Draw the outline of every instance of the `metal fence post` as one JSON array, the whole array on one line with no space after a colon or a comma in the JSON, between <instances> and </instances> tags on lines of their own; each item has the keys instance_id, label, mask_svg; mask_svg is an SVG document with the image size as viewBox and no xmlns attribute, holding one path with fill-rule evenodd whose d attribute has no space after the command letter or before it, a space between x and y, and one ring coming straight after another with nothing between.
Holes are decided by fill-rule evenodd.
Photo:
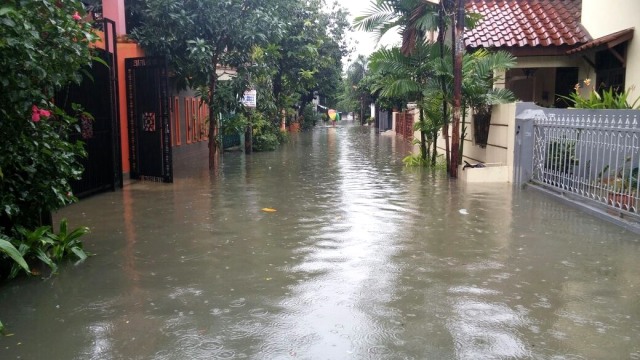
<instances>
[{"instance_id":1,"label":"metal fence post","mask_svg":"<svg viewBox=\"0 0 640 360\"><path fill-rule=\"evenodd\" d=\"M531 180L533 175L533 162L534 140L534 119L541 114L542 110L534 109L537 107L530 103L522 103L517 105L516 109L515 136L514 163L514 185L521 186Z\"/></svg>"}]
</instances>

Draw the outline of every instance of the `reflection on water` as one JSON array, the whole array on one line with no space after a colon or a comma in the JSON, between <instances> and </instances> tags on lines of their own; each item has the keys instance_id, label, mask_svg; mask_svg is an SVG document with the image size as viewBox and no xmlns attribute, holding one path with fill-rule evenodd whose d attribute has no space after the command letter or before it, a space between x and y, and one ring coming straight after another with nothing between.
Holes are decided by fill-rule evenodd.
<instances>
[{"instance_id":1,"label":"reflection on water","mask_svg":"<svg viewBox=\"0 0 640 360\"><path fill-rule=\"evenodd\" d=\"M274 153L225 154L223 169L217 177L199 170L191 177L177 177L175 184L133 183L122 191L97 196L64 209L57 217L68 217L72 224L92 227L85 246L97 255L77 267L70 265L50 280L22 279L0 287L0 318L14 336L0 338L0 358L50 359L263 359L286 358L372 359L601 358L640 358L640 289L640 253L636 236L531 192L512 192L509 185L458 185L437 173L404 168L400 159L409 151L409 145L393 137L377 135L368 128L344 126L294 135L290 143ZM266 207L277 209L273 214L260 211Z\"/></svg>"}]
</instances>

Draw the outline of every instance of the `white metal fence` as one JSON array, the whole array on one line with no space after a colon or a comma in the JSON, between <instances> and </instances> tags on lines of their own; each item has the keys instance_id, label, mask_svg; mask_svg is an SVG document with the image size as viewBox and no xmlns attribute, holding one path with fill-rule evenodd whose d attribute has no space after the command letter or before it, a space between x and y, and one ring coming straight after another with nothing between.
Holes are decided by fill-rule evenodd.
<instances>
[{"instance_id":1,"label":"white metal fence","mask_svg":"<svg viewBox=\"0 0 640 360\"><path fill-rule=\"evenodd\" d=\"M533 115L533 165L531 181L545 186L554 188L600 204L608 210L615 211L619 216L628 215L636 217L640 211L640 183L638 179L640 164L640 111L630 110L608 110L542 109Z\"/></svg>"}]
</instances>

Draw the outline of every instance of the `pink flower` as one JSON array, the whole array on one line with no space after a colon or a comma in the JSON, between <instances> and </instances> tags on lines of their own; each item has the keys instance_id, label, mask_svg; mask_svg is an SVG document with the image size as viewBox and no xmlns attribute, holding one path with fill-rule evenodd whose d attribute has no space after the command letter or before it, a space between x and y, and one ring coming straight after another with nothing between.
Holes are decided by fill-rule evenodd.
<instances>
[{"instance_id":1,"label":"pink flower","mask_svg":"<svg viewBox=\"0 0 640 360\"><path fill-rule=\"evenodd\" d=\"M40 120L40 111L36 105L33 105L32 108L32 115L31 120L34 122L39 122Z\"/></svg>"},{"instance_id":2,"label":"pink flower","mask_svg":"<svg viewBox=\"0 0 640 360\"><path fill-rule=\"evenodd\" d=\"M32 113L31 120L34 122L39 122L41 119L41 117L48 118L51 116L51 112L48 110L38 108L36 105L32 105Z\"/></svg>"},{"instance_id":3,"label":"pink flower","mask_svg":"<svg viewBox=\"0 0 640 360\"><path fill-rule=\"evenodd\" d=\"M75 12L72 17L73 19L77 21L81 20L82 17L79 15L78 11L75 11Z\"/></svg>"}]
</instances>

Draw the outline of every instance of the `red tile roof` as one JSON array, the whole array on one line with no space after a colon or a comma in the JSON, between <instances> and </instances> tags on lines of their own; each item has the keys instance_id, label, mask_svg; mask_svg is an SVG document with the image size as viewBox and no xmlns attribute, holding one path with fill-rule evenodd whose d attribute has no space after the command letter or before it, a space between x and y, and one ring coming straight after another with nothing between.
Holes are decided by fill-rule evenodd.
<instances>
[{"instance_id":1,"label":"red tile roof","mask_svg":"<svg viewBox=\"0 0 640 360\"><path fill-rule=\"evenodd\" d=\"M543 47L569 45L581 45L592 39L580 23L581 9L581 0L466 0L466 11L482 14L482 19L475 28L465 31L465 42L467 47L476 48L527 47Z\"/></svg>"}]
</instances>

